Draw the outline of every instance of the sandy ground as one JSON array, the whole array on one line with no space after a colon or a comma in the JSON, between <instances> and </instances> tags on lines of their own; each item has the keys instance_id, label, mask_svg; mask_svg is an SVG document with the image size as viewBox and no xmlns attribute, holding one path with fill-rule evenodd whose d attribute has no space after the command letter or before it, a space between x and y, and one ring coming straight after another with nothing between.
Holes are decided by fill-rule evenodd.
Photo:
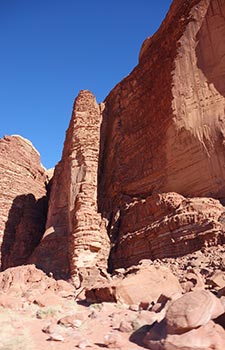
<instances>
[{"instance_id":1,"label":"sandy ground","mask_svg":"<svg viewBox=\"0 0 225 350\"><path fill-rule=\"evenodd\" d=\"M96 349L109 348L129 350L133 350L144 349L144 347L135 343L141 340L146 332L148 327L144 326L152 321L145 311L135 311L129 310L126 306L110 303L95 304L88 306L83 305L71 300L66 300L64 305L60 305L48 307L40 307L34 304L24 305L22 310L14 310L7 308L0 308L0 350L28 350L51 349L57 350L64 349L71 350L76 348L85 349ZM66 316L69 316L69 321L59 324L58 321ZM73 324L70 323L71 319Z\"/></svg>"}]
</instances>

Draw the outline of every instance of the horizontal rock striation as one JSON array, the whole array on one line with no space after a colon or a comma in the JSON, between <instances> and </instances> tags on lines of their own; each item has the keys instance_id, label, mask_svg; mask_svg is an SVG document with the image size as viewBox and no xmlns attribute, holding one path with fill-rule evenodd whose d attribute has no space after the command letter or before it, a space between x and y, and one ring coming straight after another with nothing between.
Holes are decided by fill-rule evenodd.
<instances>
[{"instance_id":1,"label":"horizontal rock striation","mask_svg":"<svg viewBox=\"0 0 225 350\"><path fill-rule=\"evenodd\" d=\"M195 251L205 247L212 246L225 243L225 208L221 205L219 201L211 198L186 198L176 193L164 193L154 195L142 200L136 200L128 205L118 213L114 222L114 227L119 227L115 234L113 230L110 232L111 240L114 244L111 253L111 269L126 267L137 264L142 259L152 259L170 257L178 257Z\"/></svg>"},{"instance_id":2,"label":"horizontal rock striation","mask_svg":"<svg viewBox=\"0 0 225 350\"><path fill-rule=\"evenodd\" d=\"M48 272L52 271L55 276L72 276L77 286L94 281L98 274L98 269L106 268L109 251L109 242L104 221L98 212L97 205L97 179L101 114L99 105L97 104L94 96L87 90L81 91L75 102L72 116L66 136L62 158L55 170L53 179L46 231L42 241L40 245L33 255L31 261Z\"/></svg>"},{"instance_id":3,"label":"horizontal rock striation","mask_svg":"<svg viewBox=\"0 0 225 350\"><path fill-rule=\"evenodd\" d=\"M111 270L136 264L142 259L172 258L191 253L202 248L224 243L225 166L225 40L225 0L174 0L166 17L158 31L151 37L147 38L142 46L137 67L113 89L100 107L91 93L87 90L81 91L75 101L71 120L66 135L62 157L55 169L52 181L50 200L45 233L39 245L34 249L43 235L44 209L42 198L45 194L44 184L46 176L39 163L38 155L27 141L17 137L3 139L0 144L0 173L4 179L0 185L2 216L0 240L2 244L2 264L4 268L26 262L34 263L46 272L52 272L55 278L72 278L76 288L86 286L91 287L105 272L108 262Z\"/></svg>"},{"instance_id":4,"label":"horizontal rock striation","mask_svg":"<svg viewBox=\"0 0 225 350\"><path fill-rule=\"evenodd\" d=\"M47 177L45 171L40 162L40 157L38 153L30 142L20 136L5 136L0 142L0 206L1 210L0 215L0 235L1 257L1 269L3 270L9 267L25 264L39 242L44 232L47 209L46 186Z\"/></svg>"}]
</instances>

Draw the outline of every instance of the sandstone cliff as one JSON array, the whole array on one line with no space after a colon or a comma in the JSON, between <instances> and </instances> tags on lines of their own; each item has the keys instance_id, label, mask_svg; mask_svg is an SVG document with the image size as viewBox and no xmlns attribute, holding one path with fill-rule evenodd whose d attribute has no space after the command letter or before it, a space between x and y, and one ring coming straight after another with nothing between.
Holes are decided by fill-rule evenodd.
<instances>
[{"instance_id":1,"label":"sandstone cliff","mask_svg":"<svg viewBox=\"0 0 225 350\"><path fill-rule=\"evenodd\" d=\"M225 44L224 40L225 28L224 18L225 6L224 1L213 0L193 1L185 1L175 0L164 22L156 34L148 40L138 65L130 75L115 87L106 99L103 124L103 131L101 137L102 146L101 171L99 191L100 203L103 208L111 209L126 201L126 195L133 197L150 195L154 192L163 192L174 191L186 196L211 196L215 198L224 198L225 193L224 180L225 176L224 159L224 144L225 72Z\"/></svg>"},{"instance_id":2,"label":"sandstone cliff","mask_svg":"<svg viewBox=\"0 0 225 350\"><path fill-rule=\"evenodd\" d=\"M5 269L11 266L15 266L26 263L29 257L39 242L42 236L44 231L47 208L46 189L46 183L47 179L44 168L40 165L40 157L38 153L29 141L19 136L5 136L0 142L0 205L1 209L0 232L1 258L1 269Z\"/></svg>"},{"instance_id":3,"label":"sandstone cliff","mask_svg":"<svg viewBox=\"0 0 225 350\"><path fill-rule=\"evenodd\" d=\"M100 135L101 112L99 106L96 102L95 97L88 91L81 91L75 102L72 116L66 136L62 158L55 170L51 193L48 216L45 235L40 245L33 255L31 261L36 263L40 267L49 272L53 272L57 276L67 276L72 275L77 286L79 286L81 280L83 284L93 282L97 278L98 268L106 268L109 251L109 241L106 230L105 224L97 210L97 178Z\"/></svg>"},{"instance_id":4,"label":"sandstone cliff","mask_svg":"<svg viewBox=\"0 0 225 350\"><path fill-rule=\"evenodd\" d=\"M7 192L11 195L3 215L3 224L7 223L2 246L4 268L13 265L29 261L45 271L53 273L55 277L72 277L76 287L93 284L107 268L128 267L144 258L152 259L181 256L209 246L224 244L225 238L224 217L225 187L224 147L225 141L225 3L221 0L174 0L169 12L158 31L144 42L140 52L138 65L127 77L114 88L101 105L97 104L93 95L88 91L81 91L75 102L72 117L67 132L61 161L56 166L52 183L46 230L41 242L33 252L42 235L44 219L39 219L41 203L38 199L45 194L44 183L45 172L29 170L37 165L27 165L26 155L11 157L7 144L23 143L27 146L12 146L18 148L25 147L25 153L33 148L19 138L7 138L2 141L2 150L7 149L8 164L4 164L2 155L1 168L10 169L9 180L15 163L21 160L20 176L35 177L35 185L29 181L25 188L17 183L17 177L14 185L5 177L7 185L2 189L4 204ZM16 205L17 210L8 211L13 201L19 201L18 194L23 195L19 202L28 203ZM42 225L37 234L32 233L38 225ZM28 214L21 214L21 206L27 210ZM8 229L12 221L13 229ZM26 235L23 227L28 227Z\"/></svg>"},{"instance_id":5,"label":"sandstone cliff","mask_svg":"<svg viewBox=\"0 0 225 350\"><path fill-rule=\"evenodd\" d=\"M155 35L145 41L141 51L139 64L130 75L117 85L105 100L101 138L101 151L98 196L100 210L109 221L108 231L111 232L111 239L116 248L113 249L113 264L118 265L120 259L130 265L134 261L133 253L143 257L160 257L174 254L174 246L170 244L173 234L174 227L166 229L161 238L161 229L157 230L154 242L154 254L144 246L143 238L152 241L152 235L147 227L151 224L151 212L146 206L150 197L156 193L176 192L186 197L211 197L219 199L224 203L225 193L225 169L224 165L225 117L225 2L217 0L192 0L186 1L174 0L168 15ZM195 243L187 244L184 232L183 242L180 253L184 254L189 249L199 248L201 240L198 233L189 226L188 230ZM195 227L198 221L198 213L195 220L190 212L185 220L190 221ZM182 218L177 227L182 231L186 226ZM131 203L135 203L133 209L123 210ZM207 234L204 238L214 244ZM147 217L145 223L142 227L143 217Z\"/></svg>"}]
</instances>

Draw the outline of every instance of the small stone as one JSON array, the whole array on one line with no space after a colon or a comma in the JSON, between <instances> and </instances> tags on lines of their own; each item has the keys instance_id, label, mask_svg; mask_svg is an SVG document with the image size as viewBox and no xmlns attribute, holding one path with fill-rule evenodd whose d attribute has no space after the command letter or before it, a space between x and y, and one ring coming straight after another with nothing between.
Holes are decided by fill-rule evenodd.
<instances>
[{"instance_id":1,"label":"small stone","mask_svg":"<svg viewBox=\"0 0 225 350\"><path fill-rule=\"evenodd\" d=\"M137 312L139 311L139 305L135 304L133 304L129 306L129 310Z\"/></svg>"},{"instance_id":2,"label":"small stone","mask_svg":"<svg viewBox=\"0 0 225 350\"><path fill-rule=\"evenodd\" d=\"M83 340L79 343L78 348L81 349L86 349L88 347L92 347L92 344L87 340Z\"/></svg>"},{"instance_id":3,"label":"small stone","mask_svg":"<svg viewBox=\"0 0 225 350\"><path fill-rule=\"evenodd\" d=\"M68 315L64 317L62 317L59 321L58 319L58 324L60 324L66 327L68 327L79 328L82 324L83 322L82 317L84 320L84 316L80 316L80 314L76 314L72 315Z\"/></svg>"},{"instance_id":4,"label":"small stone","mask_svg":"<svg viewBox=\"0 0 225 350\"><path fill-rule=\"evenodd\" d=\"M148 302L141 302L139 305L139 310L148 310L150 306L150 303Z\"/></svg>"},{"instance_id":5,"label":"small stone","mask_svg":"<svg viewBox=\"0 0 225 350\"><path fill-rule=\"evenodd\" d=\"M61 328L60 326L54 323L50 323L52 324L48 324L48 325L43 327L42 329L42 333L43 331L44 333L52 335L53 334L58 334L60 332Z\"/></svg>"},{"instance_id":6,"label":"small stone","mask_svg":"<svg viewBox=\"0 0 225 350\"><path fill-rule=\"evenodd\" d=\"M52 334L51 335L48 339L50 341L57 341L61 342L62 341L63 343L64 339L63 336L60 334L55 333L54 335L54 333Z\"/></svg>"},{"instance_id":7,"label":"small stone","mask_svg":"<svg viewBox=\"0 0 225 350\"><path fill-rule=\"evenodd\" d=\"M105 347L117 349L122 349L123 345L123 342L121 337L117 334L109 333L104 336L104 344L107 346Z\"/></svg>"},{"instance_id":8,"label":"small stone","mask_svg":"<svg viewBox=\"0 0 225 350\"><path fill-rule=\"evenodd\" d=\"M94 311L92 311L91 314L90 314L87 316L91 319L94 319L98 317L97 313Z\"/></svg>"},{"instance_id":9,"label":"small stone","mask_svg":"<svg viewBox=\"0 0 225 350\"><path fill-rule=\"evenodd\" d=\"M132 322L130 322L125 320L121 322L119 328L120 331L125 333L129 333L133 331L133 327Z\"/></svg>"},{"instance_id":10,"label":"small stone","mask_svg":"<svg viewBox=\"0 0 225 350\"><path fill-rule=\"evenodd\" d=\"M162 303L158 303L158 302L154 304L150 309L150 311L155 312L157 313L161 311L163 306Z\"/></svg>"}]
</instances>

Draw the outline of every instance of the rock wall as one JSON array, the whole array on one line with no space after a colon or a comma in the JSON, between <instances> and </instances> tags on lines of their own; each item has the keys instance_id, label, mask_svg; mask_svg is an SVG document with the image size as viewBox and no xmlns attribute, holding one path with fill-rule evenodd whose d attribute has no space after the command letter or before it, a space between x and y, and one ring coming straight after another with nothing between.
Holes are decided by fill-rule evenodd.
<instances>
[{"instance_id":1,"label":"rock wall","mask_svg":"<svg viewBox=\"0 0 225 350\"><path fill-rule=\"evenodd\" d=\"M105 273L110 252L109 264L111 269L130 266L145 258L152 259L181 256L205 247L224 243L224 238L225 168L224 164L225 124L225 0L174 0L166 17L158 31L151 37L147 38L142 46L137 67L121 82L111 92L99 107L94 96L87 90L81 91L74 103L73 113L67 132L61 161L56 166L52 182L49 208L45 233L39 245L34 249L43 234L44 209L41 197L45 195L44 183L46 179L44 171L40 166L37 154L28 142L18 137L3 139L0 144L0 172L5 176L0 188L2 194L2 222L0 227L2 240L2 268L26 262L32 263L57 278L72 278L76 287L90 286Z\"/></svg>"},{"instance_id":2,"label":"rock wall","mask_svg":"<svg viewBox=\"0 0 225 350\"><path fill-rule=\"evenodd\" d=\"M44 232L47 209L46 186L47 177L45 171L40 162L40 157L38 153L29 141L19 136L5 136L0 142L0 206L1 210L0 215L0 235L1 257L1 269L3 270L9 267L26 263L29 257L39 242Z\"/></svg>"},{"instance_id":3,"label":"rock wall","mask_svg":"<svg viewBox=\"0 0 225 350\"><path fill-rule=\"evenodd\" d=\"M186 208L183 217L172 229L161 228L153 234L151 227L152 223L151 210L145 206L151 196L159 193L176 192L186 197L212 197L224 202L225 194L225 155L224 150L225 132L225 41L221 38L225 38L225 2L218 0L192 0L186 1L174 0L168 15L155 35L145 41L140 52L139 63L129 76L127 77L114 88L106 99L101 132L101 156L100 160L98 198L100 211L109 221L109 230L114 247L111 256L113 266L129 265L138 259L133 256L158 258L167 255L180 254L201 246L205 240L200 238L198 219L201 212L194 218L185 214ZM182 245L170 245L177 228L183 232ZM190 225L188 236L192 235L191 241L186 234L186 223L189 219L193 224L193 231ZM154 239L149 248L145 247L146 238L150 242L154 235ZM131 203L137 203L133 209L129 207ZM206 232L206 240L211 240ZM146 218L146 211L150 213Z\"/></svg>"},{"instance_id":4,"label":"rock wall","mask_svg":"<svg viewBox=\"0 0 225 350\"><path fill-rule=\"evenodd\" d=\"M81 91L74 103L74 107L72 116L66 136L62 158L56 168L53 180L48 216L45 235L40 245L33 255L31 261L48 272L52 271L55 276L72 276L77 286L79 286L80 282L84 285L94 281L98 274L98 270L107 266L107 260L109 253L109 240L107 235L105 223L98 211L97 204L97 180L100 134L101 113L99 105L97 104L94 96L88 91Z\"/></svg>"},{"instance_id":5,"label":"rock wall","mask_svg":"<svg viewBox=\"0 0 225 350\"><path fill-rule=\"evenodd\" d=\"M186 198L176 193L171 192L169 193L156 194L141 200L137 200L128 204L120 210L112 226L113 228L110 233L111 240L114 244L111 252L110 267L112 271L116 268L127 267L138 264L139 260L148 259L152 260L172 257L176 258L196 251L206 247L220 245L225 243L225 208L221 205L219 201L211 198Z\"/></svg>"}]
</instances>

